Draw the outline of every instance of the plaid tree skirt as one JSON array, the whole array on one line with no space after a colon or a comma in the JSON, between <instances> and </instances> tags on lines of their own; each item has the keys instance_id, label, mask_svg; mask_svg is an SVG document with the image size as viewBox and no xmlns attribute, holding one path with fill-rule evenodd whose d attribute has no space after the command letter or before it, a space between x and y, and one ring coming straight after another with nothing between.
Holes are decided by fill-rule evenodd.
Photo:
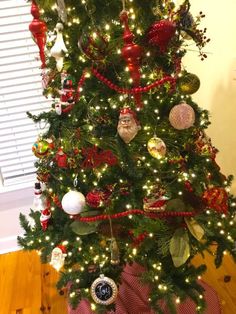
<instances>
[{"instance_id":1,"label":"plaid tree skirt","mask_svg":"<svg viewBox=\"0 0 236 314\"><path fill-rule=\"evenodd\" d=\"M116 303L116 311L107 312L107 314L156 314L148 307L147 300L149 291L149 287L146 285L141 285L139 279L139 274L144 270L141 266L137 264L133 264L132 266L127 265L124 269L122 276L122 283L119 287L119 292L118 297ZM204 294L207 304L207 309L205 314L220 314L221 310L219 300L216 293L214 289L213 289L203 281L199 281L205 290ZM196 314L194 302L189 299L183 303L179 304L177 308L177 314ZM68 306L68 314L95 314L91 311L89 302L86 300L82 300L78 306L74 311ZM160 304L165 314L170 314L165 304Z\"/></svg>"}]
</instances>

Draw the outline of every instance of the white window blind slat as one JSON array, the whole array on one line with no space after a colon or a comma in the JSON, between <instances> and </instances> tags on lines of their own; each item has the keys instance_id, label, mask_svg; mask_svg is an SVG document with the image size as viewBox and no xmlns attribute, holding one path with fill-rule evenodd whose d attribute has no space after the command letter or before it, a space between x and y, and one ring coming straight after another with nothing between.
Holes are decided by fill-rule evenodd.
<instances>
[{"instance_id":1,"label":"white window blind slat","mask_svg":"<svg viewBox=\"0 0 236 314\"><path fill-rule=\"evenodd\" d=\"M19 100L18 99L14 99L10 101L4 100L1 101L1 105L2 104L7 108L7 111L12 110L17 110L17 107L23 108L24 105L24 111L27 111L29 108L29 106L33 106L35 104L40 104L39 108L45 108L48 103L48 99L47 101L42 95L41 97L36 94L31 97L24 97L24 98L23 102L19 102ZM6 111L6 110L4 111L5 113ZM2 114L4 114L3 112ZM3 97L2 98L3 100Z\"/></svg>"},{"instance_id":2,"label":"white window blind slat","mask_svg":"<svg viewBox=\"0 0 236 314\"><path fill-rule=\"evenodd\" d=\"M1 34L1 36L0 41L1 45L5 42L12 41L18 39L16 40L21 40L26 38L27 39L31 38L31 34L28 33L30 32L26 29L25 31L18 31L14 30L16 31L11 33L7 33ZM1 10L0 12L1 14Z\"/></svg>"},{"instance_id":3,"label":"white window blind slat","mask_svg":"<svg viewBox=\"0 0 236 314\"><path fill-rule=\"evenodd\" d=\"M38 49L33 42L32 45L22 46L21 47L7 48L9 49L5 48L4 50L0 50L0 58L5 58L7 61L7 58L11 57L15 57L16 55L20 56L26 54L35 54L38 50Z\"/></svg>"},{"instance_id":4,"label":"white window blind slat","mask_svg":"<svg viewBox=\"0 0 236 314\"><path fill-rule=\"evenodd\" d=\"M23 0L1 0L0 3L0 173L3 183L3 185L7 187L24 182L35 180L35 172L34 163L36 159L32 152L32 145L37 139L39 134L44 131L39 125L34 123L26 114L27 111L37 114L50 109L51 105L51 100L45 98L42 94L41 69L41 63L39 58L38 47L34 42L28 28L29 24L33 18L30 13L30 4Z\"/></svg>"},{"instance_id":5,"label":"white window blind slat","mask_svg":"<svg viewBox=\"0 0 236 314\"><path fill-rule=\"evenodd\" d=\"M4 77L5 78L0 81L1 86L3 87L6 81L9 80L16 79L20 79L20 80L25 77L37 76L39 80L40 78L38 76L38 69L36 68L32 68L30 69L21 69L23 70L9 72L9 71L5 73Z\"/></svg>"},{"instance_id":6,"label":"white window blind slat","mask_svg":"<svg viewBox=\"0 0 236 314\"><path fill-rule=\"evenodd\" d=\"M11 64L5 65L0 66L0 72L3 74L10 72L19 71L27 69L39 69L40 65L40 62L36 60L27 62L18 62L20 63L15 62Z\"/></svg>"}]
</instances>

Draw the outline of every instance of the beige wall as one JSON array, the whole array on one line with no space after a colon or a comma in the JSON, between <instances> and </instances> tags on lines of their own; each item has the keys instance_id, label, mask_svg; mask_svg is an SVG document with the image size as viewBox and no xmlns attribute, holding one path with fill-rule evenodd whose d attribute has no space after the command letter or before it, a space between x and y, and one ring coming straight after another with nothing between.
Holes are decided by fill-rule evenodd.
<instances>
[{"instance_id":1,"label":"beige wall","mask_svg":"<svg viewBox=\"0 0 236 314\"><path fill-rule=\"evenodd\" d=\"M220 150L217 156L217 161L223 173L227 175L232 173L235 178L232 188L232 192L236 194L236 138L235 134L236 130L236 0L224 0L223 2L219 0L192 0L191 11L194 17L198 12L202 11L207 15L202 21L201 28L207 27L207 35L212 41L206 46L205 51L208 52L208 57L205 61L201 61L198 55L197 51L189 51L184 60L183 64L189 72L195 73L201 79L201 86L198 92L193 95L193 98L200 107L209 110L211 124L206 133L211 137L213 145ZM196 49L194 45L188 49Z\"/></svg>"}]
</instances>

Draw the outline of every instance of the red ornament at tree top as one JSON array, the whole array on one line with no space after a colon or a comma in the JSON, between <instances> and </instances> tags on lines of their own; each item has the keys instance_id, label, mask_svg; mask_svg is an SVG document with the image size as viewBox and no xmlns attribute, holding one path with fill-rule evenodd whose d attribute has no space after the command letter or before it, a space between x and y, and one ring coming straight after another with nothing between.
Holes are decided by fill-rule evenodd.
<instances>
[{"instance_id":1,"label":"red ornament at tree top","mask_svg":"<svg viewBox=\"0 0 236 314\"><path fill-rule=\"evenodd\" d=\"M160 20L151 25L147 33L147 39L150 45L154 46L158 46L160 50L160 52L164 53L165 52L170 41L174 35L176 30L176 24L173 22L169 20Z\"/></svg>"},{"instance_id":2,"label":"red ornament at tree top","mask_svg":"<svg viewBox=\"0 0 236 314\"><path fill-rule=\"evenodd\" d=\"M139 87L140 85L140 60L142 56L143 50L141 47L133 42L134 38L134 34L130 31L128 23L128 15L126 11L125 10L121 12L120 17L121 22L124 24L124 31L123 35L124 45L122 49L121 50L122 56L125 60L127 63L133 83L135 87ZM144 107L141 101L141 94L137 92L134 96L138 108Z\"/></svg>"},{"instance_id":3,"label":"red ornament at tree top","mask_svg":"<svg viewBox=\"0 0 236 314\"><path fill-rule=\"evenodd\" d=\"M29 29L32 34L35 41L39 48L39 52L41 61L42 63L41 67L44 68L46 67L45 60L44 48L46 43L46 34L47 28L45 22L39 19L40 15L38 6L37 5L34 0L32 0L31 11L31 13L33 17L33 21L30 23L29 28Z\"/></svg>"}]
</instances>

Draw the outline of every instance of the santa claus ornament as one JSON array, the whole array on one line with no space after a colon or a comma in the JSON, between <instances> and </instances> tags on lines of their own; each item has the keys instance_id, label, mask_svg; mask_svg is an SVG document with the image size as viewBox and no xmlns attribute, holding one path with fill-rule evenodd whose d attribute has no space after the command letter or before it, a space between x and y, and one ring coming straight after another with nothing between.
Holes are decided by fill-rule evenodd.
<instances>
[{"instance_id":1,"label":"santa claus ornament","mask_svg":"<svg viewBox=\"0 0 236 314\"><path fill-rule=\"evenodd\" d=\"M51 217L51 213L49 209L47 208L45 208L45 209L41 211L40 220L41 228L42 226L43 231L46 231L48 227L49 221Z\"/></svg>"},{"instance_id":2,"label":"santa claus ornament","mask_svg":"<svg viewBox=\"0 0 236 314\"><path fill-rule=\"evenodd\" d=\"M58 271L63 267L66 254L66 250L64 246L61 245L56 247L52 250L51 257L50 265Z\"/></svg>"},{"instance_id":3,"label":"santa claus ornament","mask_svg":"<svg viewBox=\"0 0 236 314\"><path fill-rule=\"evenodd\" d=\"M59 148L56 154L55 159L59 168L67 168L68 166L68 157L66 153L65 154L62 148Z\"/></svg>"},{"instance_id":4,"label":"santa claus ornament","mask_svg":"<svg viewBox=\"0 0 236 314\"><path fill-rule=\"evenodd\" d=\"M121 109L118 122L117 131L119 135L126 144L130 143L135 137L141 128L139 121L137 120L136 113L130 108L129 107Z\"/></svg>"},{"instance_id":5,"label":"santa claus ornament","mask_svg":"<svg viewBox=\"0 0 236 314\"><path fill-rule=\"evenodd\" d=\"M62 91L60 93L61 95L60 100L62 105L66 105L74 104L75 102L75 90L73 86L73 79L71 77L67 77L63 82Z\"/></svg>"}]
</instances>

